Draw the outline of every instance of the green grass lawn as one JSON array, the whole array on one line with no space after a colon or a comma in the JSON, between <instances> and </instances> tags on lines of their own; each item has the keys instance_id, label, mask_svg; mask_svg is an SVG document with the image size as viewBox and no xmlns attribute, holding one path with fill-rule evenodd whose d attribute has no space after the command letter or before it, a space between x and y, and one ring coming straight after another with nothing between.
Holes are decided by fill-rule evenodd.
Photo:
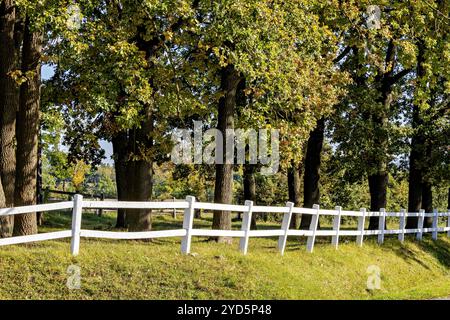
<instances>
[{"instance_id":1,"label":"green grass lawn","mask_svg":"<svg viewBox=\"0 0 450 320\"><path fill-rule=\"evenodd\" d=\"M249 255L243 256L238 249L238 238L230 245L209 242L204 238L193 238L192 255L184 256L180 254L180 239L161 239L152 241L94 240L82 238L79 257L70 256L70 239L14 246L0 247L0 299L7 299L425 299L450 295L450 239L443 234L434 242L428 233L422 242L416 242L410 235L403 245L393 236L386 236L386 242L380 246L374 237L367 238L362 248L356 246L354 237L342 238L338 250L331 247L329 238L318 238L313 254L308 253L305 248L306 238L289 237L286 254L281 257L276 248L276 238L250 238ZM101 217L86 213L83 217L83 229L112 230L115 219L111 213ZM71 214L65 213L46 214L46 222L40 232L54 231L69 228ZM373 264L381 269L381 289L367 290L367 268ZM73 290L67 288L68 268L72 265L79 266L81 273L81 288ZM180 227L183 221L166 216L154 217L154 229L166 229ZM195 220L195 227L210 227L211 217ZM275 222L264 222L261 228L278 228L279 224ZM240 223L235 221L234 227L239 227ZM354 226L350 220L348 227Z\"/></svg>"}]
</instances>

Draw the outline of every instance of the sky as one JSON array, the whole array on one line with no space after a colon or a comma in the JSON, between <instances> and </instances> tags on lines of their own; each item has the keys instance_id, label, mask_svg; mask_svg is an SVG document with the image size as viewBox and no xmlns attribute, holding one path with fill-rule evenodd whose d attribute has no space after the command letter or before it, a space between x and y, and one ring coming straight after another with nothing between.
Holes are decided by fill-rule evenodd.
<instances>
[{"instance_id":1,"label":"sky","mask_svg":"<svg viewBox=\"0 0 450 320\"><path fill-rule=\"evenodd\" d=\"M103 161L104 165L105 164L113 165L114 163L111 157L112 155L112 145L109 141L100 140L100 144L101 146L105 151L105 158ZM44 64L42 67L42 78L43 80L47 80L51 78L53 76L54 72L54 71L53 67Z\"/></svg>"}]
</instances>

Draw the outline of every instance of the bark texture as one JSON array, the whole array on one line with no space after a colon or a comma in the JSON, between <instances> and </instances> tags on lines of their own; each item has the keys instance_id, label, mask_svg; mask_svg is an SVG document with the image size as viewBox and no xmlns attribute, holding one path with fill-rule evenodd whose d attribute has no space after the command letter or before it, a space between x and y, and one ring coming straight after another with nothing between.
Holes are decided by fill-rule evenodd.
<instances>
[{"instance_id":1,"label":"bark texture","mask_svg":"<svg viewBox=\"0 0 450 320\"><path fill-rule=\"evenodd\" d=\"M418 212L423 206L423 198L424 189L423 178L424 152L425 152L424 147L425 140L422 128L423 122L420 113L420 106L415 102L413 106L412 123L412 127L415 131L411 141L411 149L409 159L409 176L408 207L408 212ZM423 78L425 74L425 71L423 67L424 59L424 45L422 41L418 41L417 70L417 80ZM418 217L408 217L406 228L417 228Z\"/></svg>"},{"instance_id":2,"label":"bark texture","mask_svg":"<svg viewBox=\"0 0 450 320\"><path fill-rule=\"evenodd\" d=\"M132 144L133 154L136 158L128 168L129 176L132 180L132 187L127 197L129 201L151 201L152 197L153 175L153 162L151 152L153 144L152 136L151 135L153 131L153 121L150 106L144 110L146 110L146 120L142 123L141 128L135 130L135 139L131 140ZM141 209L134 209L126 211L126 221L129 231L147 231L151 230L151 210Z\"/></svg>"},{"instance_id":3,"label":"bark texture","mask_svg":"<svg viewBox=\"0 0 450 320\"><path fill-rule=\"evenodd\" d=\"M387 193L388 175L386 171L381 171L376 174L369 175L368 179L369 181L369 190L371 195L370 204L370 210L375 212L380 210L381 208L385 208L387 203ZM369 230L374 230L378 229L379 223L379 217L370 217L369 224Z\"/></svg>"},{"instance_id":4,"label":"bark texture","mask_svg":"<svg viewBox=\"0 0 450 320\"><path fill-rule=\"evenodd\" d=\"M127 148L127 132L120 132L112 139L113 151L115 166L116 182L118 201L126 201L127 199L128 178L127 173L127 155L128 157ZM118 211L116 223L116 228L126 228L126 209L119 209Z\"/></svg>"},{"instance_id":5,"label":"bark texture","mask_svg":"<svg viewBox=\"0 0 450 320\"><path fill-rule=\"evenodd\" d=\"M372 154L369 160L369 172L368 176L369 188L371 199L370 211L378 211L382 208L386 208L387 202L387 194L388 172L386 155L389 141L386 129L386 125L388 121L388 116L392 101L392 89L395 82L393 75L393 71L395 67L396 47L391 39L386 51L385 64L385 70L380 72L376 79L379 96L375 101L381 108L371 113L371 120L375 129L373 135L373 146L378 149L376 154ZM372 230L378 229L379 217L370 217L369 222L369 229Z\"/></svg>"},{"instance_id":6,"label":"bark texture","mask_svg":"<svg viewBox=\"0 0 450 320\"><path fill-rule=\"evenodd\" d=\"M316 128L312 131L308 140L307 148L304 165L305 166L304 179L304 208L312 208L314 204L319 204L320 200L320 191L319 186L320 174L321 156L324 138L325 123L325 119L323 118L317 121ZM300 227L302 229L309 229L311 222L312 215L302 215Z\"/></svg>"},{"instance_id":7,"label":"bark texture","mask_svg":"<svg viewBox=\"0 0 450 320\"><path fill-rule=\"evenodd\" d=\"M214 198L215 203L231 204L233 196L233 164L225 162L227 146L226 129L234 129L234 115L236 104L236 95L238 86L241 80L239 73L232 65L229 65L221 70L221 87L223 94L219 101L218 108L218 118L217 129L222 132L223 138L222 151L223 149L223 163L216 164L215 189ZM227 230L231 229L231 213L228 211L215 211L213 218L213 229ZM231 238L222 237L218 237L214 239L219 242L231 242ZM221 148L218 144L216 148Z\"/></svg>"},{"instance_id":8,"label":"bark texture","mask_svg":"<svg viewBox=\"0 0 450 320\"><path fill-rule=\"evenodd\" d=\"M120 186L126 188L124 196L128 201L151 201L152 197L153 177L153 136L154 124L153 113L156 107L151 103L143 106L142 114L143 120L138 128L129 131L127 144L126 167L127 182L126 187ZM158 55L158 51L163 45L164 41L164 37L156 36L150 39L146 40L146 30L144 26L137 27L137 33L134 39L139 50L144 52L148 64L147 68L150 69L155 65L152 59ZM125 223L130 231L146 231L151 230L152 225L151 214L151 210L134 209L125 211ZM157 91L151 76L148 81L150 86ZM171 27L175 29L180 27L181 20Z\"/></svg>"},{"instance_id":9,"label":"bark texture","mask_svg":"<svg viewBox=\"0 0 450 320\"><path fill-rule=\"evenodd\" d=\"M41 73L40 66L40 61L43 37L41 32L33 31L30 30L30 22L28 18L25 25L22 54L22 74L28 74L29 79L20 87L20 98L19 111L17 117L16 133L17 139L17 150L16 157L17 161L15 195L14 193L15 206L32 205L36 203L36 193L38 153L39 116ZM27 235L37 233L37 221L35 212L16 216L14 226L14 235Z\"/></svg>"},{"instance_id":10,"label":"bark texture","mask_svg":"<svg viewBox=\"0 0 450 320\"><path fill-rule=\"evenodd\" d=\"M13 0L5 0L0 3L0 167L3 195L4 199L0 204L3 207L10 207L14 205L15 170L16 163L15 159L15 135L16 115L19 103L19 92L17 84L10 75L18 66L15 39L16 10ZM13 231L13 224L14 220L13 216L0 218L0 238L11 236Z\"/></svg>"}]
</instances>

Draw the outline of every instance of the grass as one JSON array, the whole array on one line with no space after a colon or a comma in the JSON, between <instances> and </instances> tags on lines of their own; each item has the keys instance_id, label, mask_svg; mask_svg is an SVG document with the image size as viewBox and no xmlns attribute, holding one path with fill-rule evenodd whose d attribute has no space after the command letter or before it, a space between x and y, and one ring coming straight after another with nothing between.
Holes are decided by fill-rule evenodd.
<instances>
[{"instance_id":1,"label":"grass","mask_svg":"<svg viewBox=\"0 0 450 320\"><path fill-rule=\"evenodd\" d=\"M276 238L251 238L248 256L243 256L238 249L238 239L231 245L212 243L203 238L195 237L192 246L193 255L184 256L180 254L180 239L162 239L151 241L118 241L82 239L80 255L72 258L69 252L69 240L51 241L31 244L0 247L0 299L425 299L450 295L450 239L443 234L434 242L428 233L420 243L409 237L403 245L392 236L386 236L386 242L381 246L375 243L375 237L366 238L363 248L356 246L354 237L342 238L338 251L329 244L330 238L320 237L312 255L305 250L305 239L290 237L285 255L281 257L276 249ZM83 217L83 229L112 230L115 219L110 213L100 217L87 213ZM66 213L46 214L46 222L40 232L46 232L67 229L70 225L70 215ZM367 290L367 268L373 264L381 269L381 288L377 290ZM81 273L81 289L69 290L66 285L69 276L67 268L72 265L79 266ZM168 216L157 216L154 220L155 229L165 229L179 227L183 223ZM210 227L211 216L194 221L196 227ZM277 222L266 222L260 228L279 227ZM239 227L240 222L234 222L234 228Z\"/></svg>"}]
</instances>

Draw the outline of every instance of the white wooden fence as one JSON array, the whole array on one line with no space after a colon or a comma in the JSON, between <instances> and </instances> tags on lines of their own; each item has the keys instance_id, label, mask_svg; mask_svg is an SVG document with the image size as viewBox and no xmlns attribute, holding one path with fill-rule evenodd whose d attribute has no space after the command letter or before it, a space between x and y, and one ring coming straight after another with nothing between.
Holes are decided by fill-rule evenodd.
<instances>
[{"instance_id":1,"label":"white wooden fence","mask_svg":"<svg viewBox=\"0 0 450 320\"><path fill-rule=\"evenodd\" d=\"M332 236L332 246L338 247L340 236L355 236L357 244L362 246L364 237L371 235L378 235L378 243L383 243L385 235L398 234L399 241L404 241L405 234L415 233L417 240L422 240L423 233L432 232L432 239L437 239L438 232L446 232L450 238L450 212L440 212L426 213L422 210L417 213L407 213L404 209L400 212L386 212L383 208L378 212L369 212L364 209L357 211L347 211L337 207L333 210L319 209L319 205L314 205L313 209L296 207L289 201L285 207L265 206L255 206L252 201L246 201L244 205L234 205L196 202L194 197L188 196L184 202L128 202L106 201L83 201L82 195L75 195L72 201L49 204L0 209L0 216L16 215L26 213L73 209L71 230L0 239L0 246L38 241L66 238L71 238L71 254L76 256L79 252L81 237L115 239L142 239L172 237L182 237L181 246L182 253L186 254L190 253L192 236L213 236L236 237L240 238L240 250L246 255L250 237L278 237L278 248L281 254L284 253L288 236L307 236L307 251L313 252L316 236ZM81 229L82 209L184 209L183 227L180 229L159 231L137 232L116 232L87 230ZM200 209L218 211L243 212L243 218L241 230L225 230L193 229L194 209ZM268 230L250 230L251 216L255 213L283 213L283 218L280 229ZM292 214L304 214L313 215L309 230L303 230L289 229ZM358 217L358 230L340 230L342 216ZM318 230L318 222L321 215L333 216L333 230ZM369 217L379 217L379 230L364 230L365 220ZM399 229L391 230L385 230L386 217L396 217L400 218ZM407 217L418 217L418 224L416 229L405 229ZM433 228L424 228L424 217L433 217ZM446 227L438 227L438 217L447 217Z\"/></svg>"}]
</instances>

